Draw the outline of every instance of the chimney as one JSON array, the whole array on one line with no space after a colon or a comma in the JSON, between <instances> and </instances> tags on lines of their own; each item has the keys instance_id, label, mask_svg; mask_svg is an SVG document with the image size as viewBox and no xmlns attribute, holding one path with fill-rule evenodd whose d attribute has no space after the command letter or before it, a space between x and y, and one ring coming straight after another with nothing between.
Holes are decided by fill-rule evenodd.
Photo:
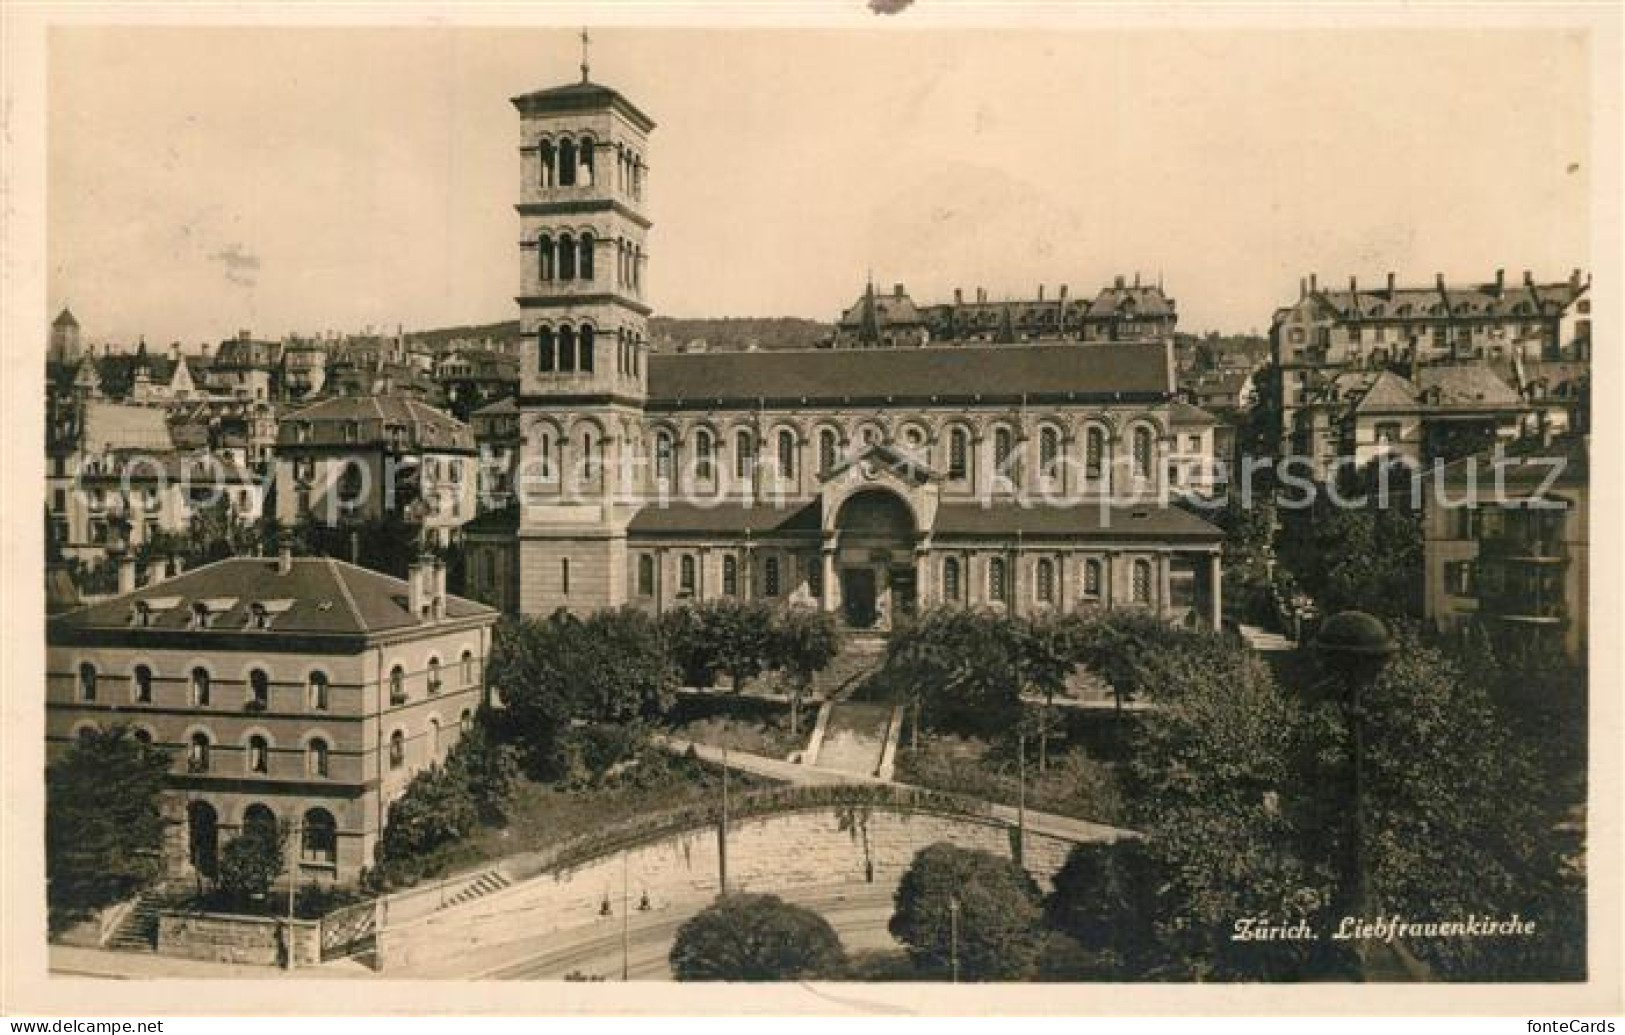
<instances>
[{"instance_id":1,"label":"chimney","mask_svg":"<svg viewBox=\"0 0 1625 1035\"><path fill-rule=\"evenodd\" d=\"M1039 302L1043 302L1045 295L1045 288L1043 284L1038 285L1037 298Z\"/></svg>"},{"instance_id":2,"label":"chimney","mask_svg":"<svg viewBox=\"0 0 1625 1035\"><path fill-rule=\"evenodd\" d=\"M953 291L954 302L955 306L962 305L962 289L957 287Z\"/></svg>"},{"instance_id":3,"label":"chimney","mask_svg":"<svg viewBox=\"0 0 1625 1035\"><path fill-rule=\"evenodd\" d=\"M1532 271L1526 269L1523 273L1523 282L1525 287L1530 288L1534 286Z\"/></svg>"},{"instance_id":4,"label":"chimney","mask_svg":"<svg viewBox=\"0 0 1625 1035\"><path fill-rule=\"evenodd\" d=\"M985 289L979 286L976 288L976 300L978 304L985 303L986 299Z\"/></svg>"},{"instance_id":5,"label":"chimney","mask_svg":"<svg viewBox=\"0 0 1625 1035\"><path fill-rule=\"evenodd\" d=\"M446 563L441 559L435 558L431 575L432 581L432 590L431 611L435 619L445 618L446 606Z\"/></svg>"},{"instance_id":6,"label":"chimney","mask_svg":"<svg viewBox=\"0 0 1625 1035\"><path fill-rule=\"evenodd\" d=\"M121 595L131 593L137 588L136 581L137 564L134 556L127 553L119 560L117 573L118 585L118 591Z\"/></svg>"},{"instance_id":7,"label":"chimney","mask_svg":"<svg viewBox=\"0 0 1625 1035\"><path fill-rule=\"evenodd\" d=\"M164 582L168 577L168 561L159 557L149 564L148 577L148 586Z\"/></svg>"},{"instance_id":8,"label":"chimney","mask_svg":"<svg viewBox=\"0 0 1625 1035\"><path fill-rule=\"evenodd\" d=\"M408 607L414 619L423 620L429 616L431 566L434 560L426 555L420 557L409 566L408 575Z\"/></svg>"},{"instance_id":9,"label":"chimney","mask_svg":"<svg viewBox=\"0 0 1625 1035\"><path fill-rule=\"evenodd\" d=\"M904 285L901 283L894 283L894 298L901 299L904 295Z\"/></svg>"},{"instance_id":10,"label":"chimney","mask_svg":"<svg viewBox=\"0 0 1625 1035\"><path fill-rule=\"evenodd\" d=\"M1318 292L1317 274L1312 271L1309 275L1309 289L1310 293L1314 293Z\"/></svg>"},{"instance_id":11,"label":"chimney","mask_svg":"<svg viewBox=\"0 0 1625 1035\"><path fill-rule=\"evenodd\" d=\"M1069 291L1068 289L1068 285L1063 283L1059 287L1059 300L1064 304L1067 300Z\"/></svg>"},{"instance_id":12,"label":"chimney","mask_svg":"<svg viewBox=\"0 0 1625 1035\"><path fill-rule=\"evenodd\" d=\"M1351 275L1349 279L1349 290L1351 295L1356 295L1358 292L1357 275Z\"/></svg>"},{"instance_id":13,"label":"chimney","mask_svg":"<svg viewBox=\"0 0 1625 1035\"><path fill-rule=\"evenodd\" d=\"M1299 296L1300 300L1304 299L1307 295L1308 288L1307 279L1308 278L1300 277L1300 292Z\"/></svg>"},{"instance_id":14,"label":"chimney","mask_svg":"<svg viewBox=\"0 0 1625 1035\"><path fill-rule=\"evenodd\" d=\"M1387 293L1391 300L1395 292L1395 272L1389 271L1386 276Z\"/></svg>"},{"instance_id":15,"label":"chimney","mask_svg":"<svg viewBox=\"0 0 1625 1035\"><path fill-rule=\"evenodd\" d=\"M276 569L277 575L287 575L291 573L293 565L292 556L291 537L285 534L278 537L278 551Z\"/></svg>"},{"instance_id":16,"label":"chimney","mask_svg":"<svg viewBox=\"0 0 1625 1035\"><path fill-rule=\"evenodd\" d=\"M183 557L177 554L171 558L171 570L173 576L178 576L183 573L185 564Z\"/></svg>"},{"instance_id":17,"label":"chimney","mask_svg":"<svg viewBox=\"0 0 1625 1035\"><path fill-rule=\"evenodd\" d=\"M238 340L244 342L251 340L251 333L249 329L240 329L238 332Z\"/></svg>"},{"instance_id":18,"label":"chimney","mask_svg":"<svg viewBox=\"0 0 1625 1035\"><path fill-rule=\"evenodd\" d=\"M1436 277L1435 281L1437 290L1443 292L1445 289L1445 275L1441 272L1436 272Z\"/></svg>"},{"instance_id":19,"label":"chimney","mask_svg":"<svg viewBox=\"0 0 1625 1035\"><path fill-rule=\"evenodd\" d=\"M1141 286L1141 280L1140 273L1136 271L1133 278L1133 287L1137 289Z\"/></svg>"},{"instance_id":20,"label":"chimney","mask_svg":"<svg viewBox=\"0 0 1625 1035\"><path fill-rule=\"evenodd\" d=\"M1572 289L1578 289L1581 282L1581 272L1580 268L1574 268L1571 272L1569 282Z\"/></svg>"},{"instance_id":21,"label":"chimney","mask_svg":"<svg viewBox=\"0 0 1625 1035\"><path fill-rule=\"evenodd\" d=\"M1114 279L1114 287L1120 290L1124 288L1125 284L1125 278L1121 275L1117 275Z\"/></svg>"},{"instance_id":22,"label":"chimney","mask_svg":"<svg viewBox=\"0 0 1625 1035\"><path fill-rule=\"evenodd\" d=\"M170 351L171 351L171 359L175 361L179 361L181 354L181 344L177 341L172 343Z\"/></svg>"},{"instance_id":23,"label":"chimney","mask_svg":"<svg viewBox=\"0 0 1625 1035\"><path fill-rule=\"evenodd\" d=\"M1504 293L1505 277L1505 271L1503 267L1496 270L1495 283L1495 294L1499 297Z\"/></svg>"}]
</instances>

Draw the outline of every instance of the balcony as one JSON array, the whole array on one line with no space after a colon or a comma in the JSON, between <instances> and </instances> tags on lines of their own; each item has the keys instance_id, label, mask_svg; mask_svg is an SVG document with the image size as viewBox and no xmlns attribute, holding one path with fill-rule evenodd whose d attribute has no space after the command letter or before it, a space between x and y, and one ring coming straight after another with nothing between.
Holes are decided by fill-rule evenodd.
<instances>
[{"instance_id":1,"label":"balcony","mask_svg":"<svg viewBox=\"0 0 1625 1035\"><path fill-rule=\"evenodd\" d=\"M1568 559L1566 544L1560 540L1552 537L1507 534L1485 538L1480 541L1480 555L1481 559L1516 564L1547 565L1563 565Z\"/></svg>"}]
</instances>

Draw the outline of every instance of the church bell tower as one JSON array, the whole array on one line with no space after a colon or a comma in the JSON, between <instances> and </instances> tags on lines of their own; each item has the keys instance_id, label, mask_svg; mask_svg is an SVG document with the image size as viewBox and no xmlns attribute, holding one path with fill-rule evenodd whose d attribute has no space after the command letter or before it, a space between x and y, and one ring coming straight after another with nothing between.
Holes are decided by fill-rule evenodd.
<instances>
[{"instance_id":1,"label":"church bell tower","mask_svg":"<svg viewBox=\"0 0 1625 1035\"><path fill-rule=\"evenodd\" d=\"M519 607L526 614L549 614L563 607L579 614L626 600L626 525L632 514L625 501L639 470L630 460L647 395L648 307L643 297L647 255L648 140L655 123L619 92L590 81L586 33L582 32L581 80L512 98L520 116L520 292L517 298L521 339L520 408L521 447L515 487L519 496Z\"/></svg>"}]
</instances>

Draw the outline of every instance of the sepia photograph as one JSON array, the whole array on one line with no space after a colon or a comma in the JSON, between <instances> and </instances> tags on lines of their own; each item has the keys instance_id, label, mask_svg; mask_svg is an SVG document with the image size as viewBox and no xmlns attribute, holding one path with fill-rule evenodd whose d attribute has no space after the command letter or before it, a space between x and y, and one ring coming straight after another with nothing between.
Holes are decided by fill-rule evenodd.
<instances>
[{"instance_id":1,"label":"sepia photograph","mask_svg":"<svg viewBox=\"0 0 1625 1035\"><path fill-rule=\"evenodd\" d=\"M895 991L925 1013L963 1011L928 987L986 986L986 1012L1115 1011L1109 988L1225 987L1314 989L1512 986L1618 1013L1618 691L1593 656L1619 628L1592 600L1593 497L1591 439L1610 422L1592 362L1618 333L1618 8L1576 5L1329 21L1309 9L1158 23L1148 7L984 10L874 0L728 17L536 6L430 20L398 7L297 23L206 9L195 19L33 11L38 145L7 193L40 239L7 232L6 368L30 408L6 411L7 790L38 805L7 816L8 913L8 936L87 1017L103 993L326 980L347 991L280 1010L390 1012L470 981L545 1014L580 995L630 995L619 1011L668 1012L697 983L717 1014L798 994L798 1012L869 1013ZM151 1008L186 1013L279 1012L219 998Z\"/></svg>"}]
</instances>

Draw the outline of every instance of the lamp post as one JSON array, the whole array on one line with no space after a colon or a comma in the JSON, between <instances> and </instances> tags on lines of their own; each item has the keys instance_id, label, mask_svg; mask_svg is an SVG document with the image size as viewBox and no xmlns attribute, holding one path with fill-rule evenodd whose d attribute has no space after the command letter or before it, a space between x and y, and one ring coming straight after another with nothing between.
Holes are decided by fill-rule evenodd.
<instances>
[{"instance_id":1,"label":"lamp post","mask_svg":"<svg viewBox=\"0 0 1625 1035\"><path fill-rule=\"evenodd\" d=\"M1311 642L1326 668L1337 678L1340 701L1350 730L1350 801L1348 842L1344 853L1341 897L1348 914L1364 918L1369 906L1368 865L1365 856L1366 835L1363 796L1363 759L1366 735L1361 695L1372 686L1395 650L1390 632L1379 619L1363 611L1345 611L1329 617ZM1365 961L1361 953L1362 970Z\"/></svg>"},{"instance_id":2,"label":"lamp post","mask_svg":"<svg viewBox=\"0 0 1625 1035\"><path fill-rule=\"evenodd\" d=\"M950 963L952 983L958 984L959 979L959 955L958 955L960 903L956 895L950 895L949 900L950 926Z\"/></svg>"}]
</instances>

